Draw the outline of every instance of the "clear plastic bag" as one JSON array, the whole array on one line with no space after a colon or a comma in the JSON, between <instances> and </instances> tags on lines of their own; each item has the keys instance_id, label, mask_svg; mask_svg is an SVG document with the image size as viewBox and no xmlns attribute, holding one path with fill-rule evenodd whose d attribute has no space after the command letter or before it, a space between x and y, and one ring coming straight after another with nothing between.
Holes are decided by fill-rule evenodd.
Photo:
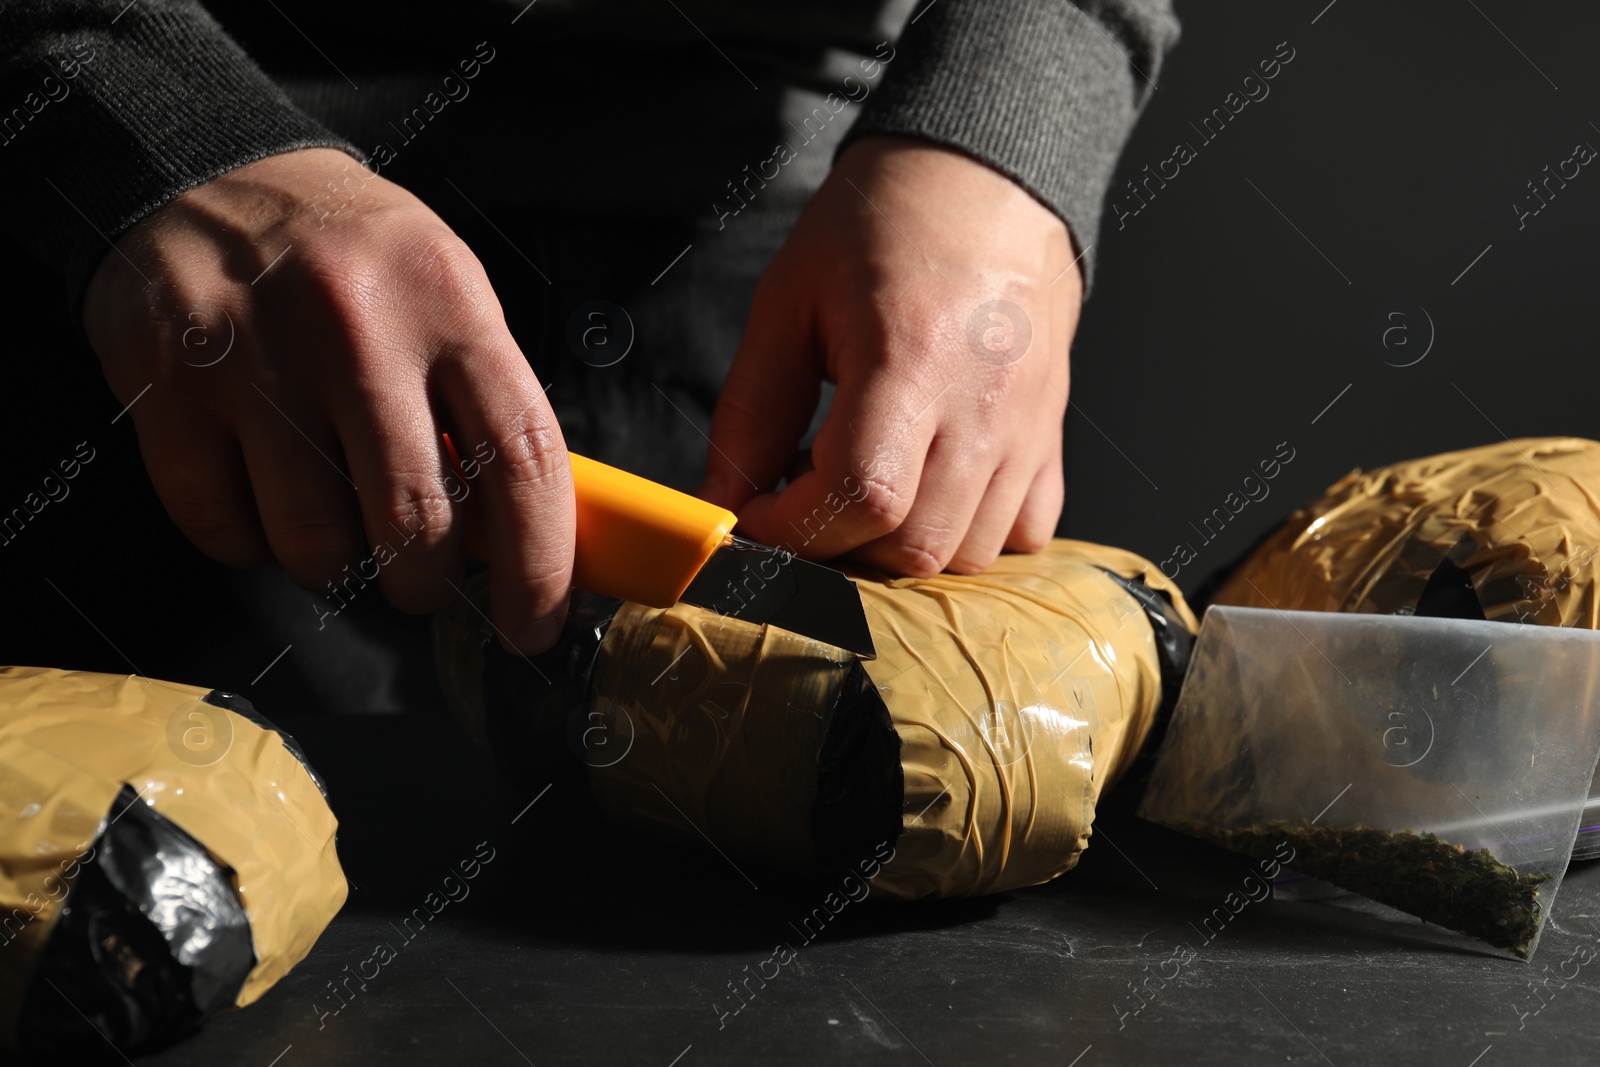
<instances>
[{"instance_id":1,"label":"clear plastic bag","mask_svg":"<svg viewBox=\"0 0 1600 1067\"><path fill-rule=\"evenodd\" d=\"M1208 611L1171 724L1139 811L1145 818L1297 871L1529 958L1571 855L1600 750L1600 632L1567 628L1510 626L1467 620L1214 607Z\"/></svg>"},{"instance_id":2,"label":"clear plastic bag","mask_svg":"<svg viewBox=\"0 0 1600 1067\"><path fill-rule=\"evenodd\" d=\"M1319 499L1295 511L1279 530L1261 542L1227 578L1212 602L1237 606L1477 618L1508 623L1600 629L1600 500L1591 489L1600 479L1600 443L1570 436L1510 440L1351 473L1328 488ZM1594 782L1573 858L1600 859L1600 781Z\"/></svg>"}]
</instances>

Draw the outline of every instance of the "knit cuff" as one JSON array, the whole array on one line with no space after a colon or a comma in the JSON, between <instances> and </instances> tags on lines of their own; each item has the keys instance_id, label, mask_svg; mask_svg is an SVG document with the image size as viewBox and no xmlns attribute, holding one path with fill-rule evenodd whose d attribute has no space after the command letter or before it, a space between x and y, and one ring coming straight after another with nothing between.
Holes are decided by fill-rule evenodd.
<instances>
[{"instance_id":1,"label":"knit cuff","mask_svg":"<svg viewBox=\"0 0 1600 1067\"><path fill-rule=\"evenodd\" d=\"M883 84L867 102L844 143L879 133L921 137L962 150L1011 178L1062 218L1076 243L1087 290L1103 204L1115 165L1139 112L1151 92L1162 55L1177 40L1178 28L1165 3L1146 0L1094 4L1095 16L1066 0L931 0L905 28Z\"/></svg>"},{"instance_id":2,"label":"knit cuff","mask_svg":"<svg viewBox=\"0 0 1600 1067\"><path fill-rule=\"evenodd\" d=\"M69 4L17 4L6 21L14 28L24 22L35 32L9 42L0 58L0 99L22 103L0 119L0 195L9 206L3 228L65 279L74 323L79 323L86 285L115 240L142 218L184 192L243 165L279 153L310 147L336 147L360 158L359 151L297 109L198 3L187 0L115 0Z\"/></svg>"}]
</instances>

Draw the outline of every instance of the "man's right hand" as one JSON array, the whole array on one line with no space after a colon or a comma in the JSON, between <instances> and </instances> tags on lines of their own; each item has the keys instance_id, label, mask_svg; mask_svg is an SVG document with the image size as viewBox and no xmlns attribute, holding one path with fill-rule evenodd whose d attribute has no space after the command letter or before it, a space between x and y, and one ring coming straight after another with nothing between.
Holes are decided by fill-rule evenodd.
<instances>
[{"instance_id":1,"label":"man's right hand","mask_svg":"<svg viewBox=\"0 0 1600 1067\"><path fill-rule=\"evenodd\" d=\"M413 613L438 609L456 595L463 568L463 501L471 494L482 512L492 573L493 620L507 647L530 655L554 643L566 610L574 545L573 491L564 440L543 391L514 340L482 267L464 243L423 202L334 149L305 149L254 162L187 192L128 230L101 263L88 289L83 322L113 391L130 409L151 481L173 520L199 548L225 564L253 567L274 556L297 583L320 592L356 573L373 574L390 602ZM439 436L447 428L465 460L489 458L468 482L452 475Z\"/></svg>"}]
</instances>

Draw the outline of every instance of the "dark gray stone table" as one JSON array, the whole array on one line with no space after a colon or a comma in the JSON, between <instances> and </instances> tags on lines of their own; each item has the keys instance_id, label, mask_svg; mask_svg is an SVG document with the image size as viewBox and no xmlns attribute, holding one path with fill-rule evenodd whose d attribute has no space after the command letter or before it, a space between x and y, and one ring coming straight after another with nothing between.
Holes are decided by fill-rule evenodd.
<instances>
[{"instance_id":1,"label":"dark gray stone table","mask_svg":"<svg viewBox=\"0 0 1600 1067\"><path fill-rule=\"evenodd\" d=\"M594 825L587 797L553 789L530 807L498 790L466 745L441 718L420 714L369 719L327 717L291 723L333 785L346 870L359 888L310 957L256 1005L220 1019L192 1039L136 1062L307 1067L322 1064L654 1064L660 1067L750 1063L1139 1064L1419 1063L1452 1065L1590 1061L1600 1034L1595 957L1600 955L1600 866L1577 867L1565 882L1532 965L1486 955L1434 936L1418 922L1379 922L1332 905L1268 900L1248 905L1208 940L1200 925L1249 872L1247 862L1111 810L1080 867L1050 885L982 900L909 905L849 903L809 945L793 929L823 897L776 872L731 864L709 848L666 848ZM445 903L429 922L401 925L461 860L493 853L461 900ZM1128 984L1165 973L1180 943L1195 955L1137 1011ZM776 969L777 975L737 1000L728 985ZM783 939L799 947L789 965L762 964ZM394 953L383 965L370 961L380 943Z\"/></svg>"}]
</instances>

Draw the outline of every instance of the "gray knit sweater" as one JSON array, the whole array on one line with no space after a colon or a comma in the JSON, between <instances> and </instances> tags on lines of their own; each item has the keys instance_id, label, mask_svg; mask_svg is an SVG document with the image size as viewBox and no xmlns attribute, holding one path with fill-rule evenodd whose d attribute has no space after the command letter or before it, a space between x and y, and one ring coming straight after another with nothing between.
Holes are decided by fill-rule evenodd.
<instances>
[{"instance_id":1,"label":"gray knit sweater","mask_svg":"<svg viewBox=\"0 0 1600 1067\"><path fill-rule=\"evenodd\" d=\"M120 233L183 191L265 156L305 147L336 147L371 161L362 116L399 115L445 74L486 49L507 66L537 73L543 58L569 73L517 111L516 135L538 137L540 114L583 112L584 74L611 82L639 79L637 105L591 117L616 128L619 146L628 143L630 125L701 122L781 108L779 86L826 87L843 57L872 56L880 40L893 52L874 93L862 102L845 142L872 133L918 136L961 149L1011 177L1064 219L1081 250L1093 243L1113 166L1178 29L1167 0L816 0L753 4L739 0L452 0L346 0L345 4L249 0L0 0L0 193L4 198L3 230L60 273L76 308L89 278ZM670 71L692 67L697 78L724 79L713 92L674 98ZM693 170L692 161L655 161L658 175Z\"/></svg>"}]
</instances>

